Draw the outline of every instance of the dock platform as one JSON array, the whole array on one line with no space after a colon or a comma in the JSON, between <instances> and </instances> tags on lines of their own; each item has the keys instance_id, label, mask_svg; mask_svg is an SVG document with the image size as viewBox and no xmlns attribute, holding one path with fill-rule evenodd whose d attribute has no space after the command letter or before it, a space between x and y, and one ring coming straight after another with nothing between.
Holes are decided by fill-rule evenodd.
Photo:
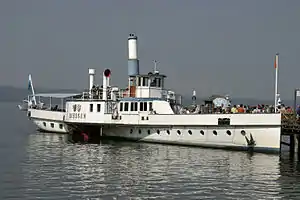
<instances>
[{"instance_id":1,"label":"dock platform","mask_svg":"<svg viewBox=\"0 0 300 200\"><path fill-rule=\"evenodd\" d=\"M297 116L293 113L288 113L290 114L282 114L281 130L281 146L284 145L289 146L289 151L291 155L295 155L296 154L300 159L300 119L296 117ZM289 142L282 141L283 137L283 136L288 137L289 137Z\"/></svg>"}]
</instances>

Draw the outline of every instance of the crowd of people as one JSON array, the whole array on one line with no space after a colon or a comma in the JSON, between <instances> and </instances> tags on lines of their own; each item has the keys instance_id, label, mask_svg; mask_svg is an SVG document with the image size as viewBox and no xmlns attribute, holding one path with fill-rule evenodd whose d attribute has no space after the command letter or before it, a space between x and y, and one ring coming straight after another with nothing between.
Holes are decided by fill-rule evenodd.
<instances>
[{"instance_id":1,"label":"crowd of people","mask_svg":"<svg viewBox=\"0 0 300 200\"><path fill-rule=\"evenodd\" d=\"M216 113L274 113L275 111L275 107L272 105L267 105L261 104L253 106L240 104L239 105L235 105L228 107L220 107L215 109ZM294 113L294 109L292 107L288 106L286 106L282 104L283 105L278 106L277 109L277 113L290 114ZM300 106L298 105L296 109L296 113L299 117L300 115Z\"/></svg>"}]
</instances>

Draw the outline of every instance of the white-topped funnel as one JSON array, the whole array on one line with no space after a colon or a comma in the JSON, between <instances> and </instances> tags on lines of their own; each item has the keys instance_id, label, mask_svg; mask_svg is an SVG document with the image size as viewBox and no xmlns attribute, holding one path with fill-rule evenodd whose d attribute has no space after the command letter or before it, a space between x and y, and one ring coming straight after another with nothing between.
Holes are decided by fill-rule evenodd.
<instances>
[{"instance_id":1,"label":"white-topped funnel","mask_svg":"<svg viewBox=\"0 0 300 200\"><path fill-rule=\"evenodd\" d=\"M129 34L128 41L128 76L135 76L139 74L139 62L138 58L137 41L137 36L136 36L133 34Z\"/></svg>"},{"instance_id":2,"label":"white-topped funnel","mask_svg":"<svg viewBox=\"0 0 300 200\"><path fill-rule=\"evenodd\" d=\"M95 70L96 69L89 69L89 95L91 99L92 95L92 89L94 85Z\"/></svg>"}]
</instances>

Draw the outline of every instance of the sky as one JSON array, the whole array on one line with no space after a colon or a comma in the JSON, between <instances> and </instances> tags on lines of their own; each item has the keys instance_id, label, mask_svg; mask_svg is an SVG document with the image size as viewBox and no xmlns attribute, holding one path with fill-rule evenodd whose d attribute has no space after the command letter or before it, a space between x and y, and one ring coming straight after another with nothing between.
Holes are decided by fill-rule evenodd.
<instances>
[{"instance_id":1,"label":"sky","mask_svg":"<svg viewBox=\"0 0 300 200\"><path fill-rule=\"evenodd\" d=\"M279 52L279 91L283 99L292 99L294 88L300 87L300 66L299 62L300 52L300 0L225 0L125 0L53 0L49 1L33 0L0 0L0 85L19 87L27 87L28 73L32 74L34 85L38 87L53 89L77 89L88 88L88 68L96 69L96 80L101 86L102 72L108 67L112 72L111 83L125 88L127 82L127 38L130 33L135 33L138 37L138 47L141 73L147 73L153 70L153 60L158 60L158 68L160 72L167 75L166 87L173 89L178 93L191 96L193 88L197 91L197 96L204 97L214 94L228 94L234 97L265 99L274 99L274 81L275 77L274 60L275 54Z\"/></svg>"}]
</instances>

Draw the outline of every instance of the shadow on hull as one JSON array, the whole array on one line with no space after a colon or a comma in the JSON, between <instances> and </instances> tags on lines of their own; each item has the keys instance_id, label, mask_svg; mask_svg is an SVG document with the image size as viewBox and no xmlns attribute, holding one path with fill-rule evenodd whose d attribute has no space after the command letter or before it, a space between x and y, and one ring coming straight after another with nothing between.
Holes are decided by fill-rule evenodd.
<instances>
[{"instance_id":1,"label":"shadow on hull","mask_svg":"<svg viewBox=\"0 0 300 200\"><path fill-rule=\"evenodd\" d=\"M269 148L251 147L227 146L216 146L201 144L180 144L173 142L160 141L156 140L151 141L147 141L136 139L127 138L123 137L119 137L103 136L92 134L87 134L85 135L81 133L77 132L70 134L68 136L70 142L75 143L85 143L100 144L102 141L107 140L119 142L125 142L146 143L150 143L164 145L185 146L197 148L221 149L231 151L243 151L252 154L255 152L257 153L274 154L279 154L281 150L274 148Z\"/></svg>"},{"instance_id":2,"label":"shadow on hull","mask_svg":"<svg viewBox=\"0 0 300 200\"><path fill-rule=\"evenodd\" d=\"M64 135L69 133L61 132L49 131L42 129L38 128L36 129L38 132L45 133L52 133L59 134L63 134Z\"/></svg>"}]
</instances>

